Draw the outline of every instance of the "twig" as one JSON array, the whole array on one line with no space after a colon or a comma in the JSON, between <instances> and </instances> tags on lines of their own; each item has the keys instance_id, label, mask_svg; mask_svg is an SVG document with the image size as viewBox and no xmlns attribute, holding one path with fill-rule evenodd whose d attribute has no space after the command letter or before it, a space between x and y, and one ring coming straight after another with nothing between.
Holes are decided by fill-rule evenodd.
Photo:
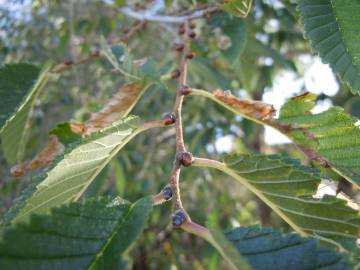
<instances>
[{"instance_id":1,"label":"twig","mask_svg":"<svg viewBox=\"0 0 360 270\"><path fill-rule=\"evenodd\" d=\"M182 119L182 107L184 96L182 93L182 90L186 83L187 79L187 61L186 54L189 49L190 40L186 33L184 35L184 47L183 52L181 56L179 67L180 72L179 85L179 89L176 96L174 112L176 117L175 121L176 141L176 152L171 176L170 181L170 185L173 192L174 206L174 210L182 209L182 204L180 195L179 180L180 173L181 169L181 157L182 153L186 152L183 136ZM187 21L185 24L185 29L187 29L188 23Z\"/></svg>"},{"instance_id":2,"label":"twig","mask_svg":"<svg viewBox=\"0 0 360 270\"><path fill-rule=\"evenodd\" d=\"M188 21L194 19L200 18L208 14L210 14L215 12L222 11L223 10L219 7L215 6L216 7L205 8L207 9L199 10L195 11L191 14L183 16L177 16L159 15L151 14L144 12L135 11L128 7L124 7L120 9L119 10L119 11L127 16L141 20L152 21L161 22L176 23L180 23Z\"/></svg>"},{"instance_id":3,"label":"twig","mask_svg":"<svg viewBox=\"0 0 360 270\"><path fill-rule=\"evenodd\" d=\"M74 61L70 60L65 61L62 63L57 65L53 68L51 72L54 73L60 73L73 67L78 65L83 64L91 60L96 59L101 57L100 50L101 49L97 48L86 57L84 57ZM123 37L114 42L112 42L112 44L123 43L128 43L129 39L136 33L142 30L146 24L146 22L144 21L140 21L135 24L126 33L125 32Z\"/></svg>"},{"instance_id":4,"label":"twig","mask_svg":"<svg viewBox=\"0 0 360 270\"><path fill-rule=\"evenodd\" d=\"M100 57L100 51L98 50L96 50L93 52L88 56L75 61L68 60L63 63L57 65L53 68L51 72L56 73L60 73L64 71L73 67L74 66L79 65L85 63L89 61Z\"/></svg>"},{"instance_id":5,"label":"twig","mask_svg":"<svg viewBox=\"0 0 360 270\"><path fill-rule=\"evenodd\" d=\"M128 41L133 35L141 30L145 27L146 23L146 21L141 21L137 23L126 33L125 32L124 38L123 36L120 40L125 43L128 43Z\"/></svg>"}]
</instances>

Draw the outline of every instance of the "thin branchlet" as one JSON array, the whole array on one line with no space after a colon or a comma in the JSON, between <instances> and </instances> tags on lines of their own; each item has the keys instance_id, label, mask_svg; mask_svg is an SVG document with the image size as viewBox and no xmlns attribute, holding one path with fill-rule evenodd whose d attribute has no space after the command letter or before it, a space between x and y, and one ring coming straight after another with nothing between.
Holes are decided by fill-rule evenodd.
<instances>
[{"instance_id":1,"label":"thin branchlet","mask_svg":"<svg viewBox=\"0 0 360 270\"><path fill-rule=\"evenodd\" d=\"M170 185L173 191L174 207L175 210L182 209L182 204L180 195L179 180L181 168L181 156L186 150L184 142L182 122L182 107L184 96L182 91L186 85L187 79L187 67L188 59L186 58L186 54L189 51L190 39L187 35L184 35L184 45L183 52L180 59L179 68L180 72L178 93L177 93L174 107L174 111L176 118L175 122L176 140L176 152L171 176L170 181ZM185 22L184 29L188 32L188 22Z\"/></svg>"}]
</instances>

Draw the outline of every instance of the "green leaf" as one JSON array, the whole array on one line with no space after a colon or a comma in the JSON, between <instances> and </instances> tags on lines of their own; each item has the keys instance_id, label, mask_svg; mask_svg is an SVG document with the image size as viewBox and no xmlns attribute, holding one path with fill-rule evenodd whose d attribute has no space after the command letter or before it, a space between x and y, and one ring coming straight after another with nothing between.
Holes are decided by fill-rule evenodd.
<instances>
[{"instance_id":1,"label":"green leaf","mask_svg":"<svg viewBox=\"0 0 360 270\"><path fill-rule=\"evenodd\" d=\"M58 158L50 168L41 176L34 180L36 187L32 187L25 191L25 195L10 210L5 218L5 222L9 222L12 220L13 223L27 221L32 213L47 213L51 208L73 200L77 200L100 172L110 161L126 143L130 141L135 135L149 128L160 126L157 122L153 125L146 124L142 125L138 124L139 118L131 116L123 120L116 122L110 127L106 128L94 133L87 137L74 143L67 147L64 154Z\"/></svg>"},{"instance_id":2,"label":"green leaf","mask_svg":"<svg viewBox=\"0 0 360 270\"><path fill-rule=\"evenodd\" d=\"M319 114L313 114L310 112L315 105L316 95L312 94L307 94L290 99L281 109L280 112L279 122L290 126L289 130L285 130L288 136L296 143L302 147L304 152L324 166L329 167L355 185L360 187L360 129L356 124L359 120L344 112L343 108L337 107L333 107Z\"/></svg>"},{"instance_id":3,"label":"green leaf","mask_svg":"<svg viewBox=\"0 0 360 270\"><path fill-rule=\"evenodd\" d=\"M205 81L214 86L214 87L219 86L225 89L227 89L231 87L230 81L206 58L199 56L190 61L189 64L189 73L193 74L194 77L197 76L199 77L198 81Z\"/></svg>"},{"instance_id":4,"label":"green leaf","mask_svg":"<svg viewBox=\"0 0 360 270\"><path fill-rule=\"evenodd\" d=\"M26 134L33 106L42 89L49 78L48 72L52 66L46 65L41 71L38 67L28 64L19 63L21 64L14 64L6 65L0 69L0 92L1 96L0 113L0 136L5 157L9 163L18 163L22 160L26 143Z\"/></svg>"},{"instance_id":5,"label":"green leaf","mask_svg":"<svg viewBox=\"0 0 360 270\"><path fill-rule=\"evenodd\" d=\"M73 203L52 209L50 215L32 215L29 224L19 224L4 228L1 233L0 250L0 269L17 269L38 270L44 269L62 270L75 269L79 270L84 269L98 270L103 269L118 269L123 263L120 257L141 234L147 221L152 208L151 200L148 198L142 199L135 203L131 204L119 198L112 200L107 198L91 199L86 201Z\"/></svg>"},{"instance_id":6,"label":"green leaf","mask_svg":"<svg viewBox=\"0 0 360 270\"><path fill-rule=\"evenodd\" d=\"M290 269L294 270L313 269L330 269L337 270L353 269L353 266L349 261L346 254L336 253L334 249L320 247L316 240L301 237L297 234L293 233L287 234L283 234L268 227L263 228L258 225L244 228L240 227L225 232L225 237L235 245L239 253L244 256L252 267L257 270L268 270L270 265L272 269L281 270L286 270Z\"/></svg>"},{"instance_id":7,"label":"green leaf","mask_svg":"<svg viewBox=\"0 0 360 270\"><path fill-rule=\"evenodd\" d=\"M224 10L235 16L239 17L243 17L243 18L247 17L250 12L252 4L252 0L226 0L221 6Z\"/></svg>"},{"instance_id":8,"label":"green leaf","mask_svg":"<svg viewBox=\"0 0 360 270\"><path fill-rule=\"evenodd\" d=\"M136 81L143 79L140 68L135 64L134 65L134 60L128 49L125 45L117 45L109 46L104 37L102 37L101 42L101 51L104 55L117 71L124 75L127 80L127 82L131 82Z\"/></svg>"},{"instance_id":9,"label":"green leaf","mask_svg":"<svg viewBox=\"0 0 360 270\"><path fill-rule=\"evenodd\" d=\"M80 135L75 133L71 130L71 127L69 122L64 122L56 124L58 125L48 133L51 135L56 135L60 142L64 144L65 145L69 144L75 141L80 139Z\"/></svg>"},{"instance_id":10,"label":"green leaf","mask_svg":"<svg viewBox=\"0 0 360 270\"><path fill-rule=\"evenodd\" d=\"M360 218L357 211L347 206L346 201L330 196L325 196L321 199L313 197L320 181L319 172L309 167L302 166L298 161L284 157L273 155L230 155L225 158L225 163L204 161L198 160L194 162L194 166L206 166L216 168L235 178L254 193L270 207L296 231L302 235L308 235L337 246L342 250L347 250L360 255L356 242L360 227Z\"/></svg>"},{"instance_id":11,"label":"green leaf","mask_svg":"<svg viewBox=\"0 0 360 270\"><path fill-rule=\"evenodd\" d=\"M251 55L260 55L266 57L270 57L273 59L274 63L278 65L283 68L288 69L295 71L296 71L296 67L293 62L289 60L278 51L272 48L270 45L262 43L262 42L254 38L249 38L246 48L246 50L245 54L249 53Z\"/></svg>"},{"instance_id":12,"label":"green leaf","mask_svg":"<svg viewBox=\"0 0 360 270\"><path fill-rule=\"evenodd\" d=\"M210 232L210 236L208 240L219 252L222 256L228 263L231 268L231 269L235 270L239 269L244 270L249 270L253 269L242 255L240 255L236 249L226 238L222 231L214 224L207 224L207 228L208 227Z\"/></svg>"},{"instance_id":13,"label":"green leaf","mask_svg":"<svg viewBox=\"0 0 360 270\"><path fill-rule=\"evenodd\" d=\"M305 35L310 41L312 48L319 53L321 58L325 63L329 63L332 68L350 87L353 93L360 93L360 35L358 35L360 28L360 4L358 0L349 0L345 1L339 0L300 0L298 8L301 15L301 20L304 26Z\"/></svg>"},{"instance_id":14,"label":"green leaf","mask_svg":"<svg viewBox=\"0 0 360 270\"><path fill-rule=\"evenodd\" d=\"M229 47L221 51L224 56L228 62L232 65L237 61L244 50L246 45L247 40L247 36L246 25L243 19L238 18L230 16L225 13L216 13L208 19L213 28L221 27L221 31L230 39Z\"/></svg>"}]
</instances>

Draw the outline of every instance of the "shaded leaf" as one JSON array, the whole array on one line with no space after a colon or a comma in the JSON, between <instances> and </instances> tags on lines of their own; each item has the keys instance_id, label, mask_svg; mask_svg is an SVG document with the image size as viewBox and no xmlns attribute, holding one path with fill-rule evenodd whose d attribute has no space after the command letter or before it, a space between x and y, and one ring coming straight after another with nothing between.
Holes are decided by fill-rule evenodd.
<instances>
[{"instance_id":1,"label":"shaded leaf","mask_svg":"<svg viewBox=\"0 0 360 270\"><path fill-rule=\"evenodd\" d=\"M26 132L28 127L30 116L33 106L43 87L49 78L48 72L50 69L50 65L46 65L41 71L38 67L28 64L16 64L6 65L0 69L0 91L1 95L0 116L0 135L4 154L8 162L13 163L19 162L22 160L26 143Z\"/></svg>"},{"instance_id":2,"label":"shaded leaf","mask_svg":"<svg viewBox=\"0 0 360 270\"><path fill-rule=\"evenodd\" d=\"M83 128L81 123L81 127L79 130L79 124L74 127L75 125L68 122L63 122L58 124L57 123L56 127L49 132L50 135L55 135L62 144L66 145L71 143L79 139L80 139L80 135L83 133Z\"/></svg>"},{"instance_id":3,"label":"shaded leaf","mask_svg":"<svg viewBox=\"0 0 360 270\"><path fill-rule=\"evenodd\" d=\"M189 62L189 71L190 73L200 77L200 81L206 81L211 84L226 89L230 88L231 85L229 80L221 73L216 69L208 59L199 56L199 57L194 58L193 60Z\"/></svg>"},{"instance_id":4,"label":"shaded leaf","mask_svg":"<svg viewBox=\"0 0 360 270\"><path fill-rule=\"evenodd\" d=\"M50 215L32 215L29 224L19 224L4 228L1 233L0 250L0 269L34 269L38 270L45 269L90 269L94 270L107 269L122 269L123 262L120 257L139 236L144 228L152 207L150 199L146 198L131 204L119 198L112 200L106 198L90 199L86 201L73 203L57 208L53 208Z\"/></svg>"},{"instance_id":5,"label":"shaded leaf","mask_svg":"<svg viewBox=\"0 0 360 270\"><path fill-rule=\"evenodd\" d=\"M296 67L293 62L289 60L279 52L271 47L270 45L265 44L254 38L249 38L248 43L247 41L246 53L257 55L260 55L264 57L271 57L275 64L279 65L281 67L295 71L296 71Z\"/></svg>"},{"instance_id":6,"label":"shaded leaf","mask_svg":"<svg viewBox=\"0 0 360 270\"><path fill-rule=\"evenodd\" d=\"M321 199L313 197L320 182L319 172L310 167L303 166L296 160L274 155L230 155L225 158L225 163L212 163L195 161L193 165L214 167L228 174L236 179L253 192L270 207L285 221L296 231L302 235L306 235L314 237L328 243L336 245L341 251L345 250L353 252L359 256L360 252L356 242L360 227L360 218L357 211L347 206L345 201L332 196L325 196Z\"/></svg>"},{"instance_id":7,"label":"shaded leaf","mask_svg":"<svg viewBox=\"0 0 360 270\"><path fill-rule=\"evenodd\" d=\"M206 224L209 229L211 235L209 239L208 239L211 244L217 249L222 256L228 263L231 267L231 269L235 270L239 269L244 270L249 270L253 269L249 264L245 258L241 255L227 239L226 237L220 229L214 224Z\"/></svg>"},{"instance_id":8,"label":"shaded leaf","mask_svg":"<svg viewBox=\"0 0 360 270\"><path fill-rule=\"evenodd\" d=\"M125 45L116 45L110 46L102 36L101 43L101 50L102 54L106 57L116 70L123 74L128 82L132 82L137 81L143 79L139 66L144 63L136 64L134 60L128 49Z\"/></svg>"},{"instance_id":9,"label":"shaded leaf","mask_svg":"<svg viewBox=\"0 0 360 270\"><path fill-rule=\"evenodd\" d=\"M244 50L246 45L247 39L246 25L243 19L230 16L225 13L216 13L210 17L209 22L214 28L215 36L219 35L221 36L217 38L221 38L224 33L229 39L229 44L226 44L226 48L222 48L221 52L230 64L233 65L237 61ZM221 31L219 34L217 34L218 30Z\"/></svg>"},{"instance_id":10,"label":"shaded leaf","mask_svg":"<svg viewBox=\"0 0 360 270\"><path fill-rule=\"evenodd\" d=\"M336 253L334 249L320 247L316 240L307 238L303 238L294 233L287 234L283 234L268 227L263 228L259 226L253 226L249 227L241 227L226 231L224 236L235 245L239 253L246 258L252 267L257 270L267 270L271 265L271 269L284 270L292 269L293 270L316 269L331 269L336 270L353 269L354 265L349 261L346 254Z\"/></svg>"},{"instance_id":11,"label":"shaded leaf","mask_svg":"<svg viewBox=\"0 0 360 270\"><path fill-rule=\"evenodd\" d=\"M301 21L304 25L305 35L310 41L312 47L320 56L323 62L329 63L332 69L349 85L353 92L359 94L360 90L360 47L359 49L360 37L358 34L360 30L360 6L359 1L355 0L342 1L340 0L300 0L298 8L301 15Z\"/></svg>"}]
</instances>

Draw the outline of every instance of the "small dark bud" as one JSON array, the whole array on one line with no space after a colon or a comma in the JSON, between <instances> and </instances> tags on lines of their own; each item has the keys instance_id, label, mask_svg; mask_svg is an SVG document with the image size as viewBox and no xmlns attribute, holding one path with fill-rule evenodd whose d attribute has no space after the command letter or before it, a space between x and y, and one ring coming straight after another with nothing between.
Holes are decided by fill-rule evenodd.
<instances>
[{"instance_id":1,"label":"small dark bud","mask_svg":"<svg viewBox=\"0 0 360 270\"><path fill-rule=\"evenodd\" d=\"M185 23L180 23L179 25L179 29L185 29Z\"/></svg>"},{"instance_id":2,"label":"small dark bud","mask_svg":"<svg viewBox=\"0 0 360 270\"><path fill-rule=\"evenodd\" d=\"M191 93L192 91L193 90L189 87L185 85L183 87L182 85L181 92L182 95L187 95Z\"/></svg>"},{"instance_id":3,"label":"small dark bud","mask_svg":"<svg viewBox=\"0 0 360 270\"><path fill-rule=\"evenodd\" d=\"M185 33L185 29L183 28L179 28L178 33L179 35L183 35Z\"/></svg>"},{"instance_id":4,"label":"small dark bud","mask_svg":"<svg viewBox=\"0 0 360 270\"><path fill-rule=\"evenodd\" d=\"M125 34L125 35L129 33L130 31L130 29L127 29L127 28L123 30L123 34Z\"/></svg>"},{"instance_id":5,"label":"small dark bud","mask_svg":"<svg viewBox=\"0 0 360 270\"><path fill-rule=\"evenodd\" d=\"M73 65L75 63L71 60L67 60L63 62L65 63L64 64L67 66Z\"/></svg>"},{"instance_id":6,"label":"small dark bud","mask_svg":"<svg viewBox=\"0 0 360 270\"><path fill-rule=\"evenodd\" d=\"M193 22L191 22L189 26L190 29L195 29L196 28L196 24Z\"/></svg>"},{"instance_id":7,"label":"small dark bud","mask_svg":"<svg viewBox=\"0 0 360 270\"><path fill-rule=\"evenodd\" d=\"M176 117L175 113L165 113L167 114L163 115L162 119L164 122L164 123L166 126L171 125L175 123Z\"/></svg>"},{"instance_id":8,"label":"small dark bud","mask_svg":"<svg viewBox=\"0 0 360 270\"><path fill-rule=\"evenodd\" d=\"M186 220L186 215L183 209L179 209L175 211L172 216L172 225L176 228L180 227Z\"/></svg>"},{"instance_id":9,"label":"small dark bud","mask_svg":"<svg viewBox=\"0 0 360 270\"><path fill-rule=\"evenodd\" d=\"M179 52L183 51L184 47L184 44L180 44L178 43L174 45L175 50Z\"/></svg>"},{"instance_id":10,"label":"small dark bud","mask_svg":"<svg viewBox=\"0 0 360 270\"><path fill-rule=\"evenodd\" d=\"M189 52L191 53L186 54L186 58L189 59L189 60L194 58L196 54L194 53L196 52Z\"/></svg>"},{"instance_id":11,"label":"small dark bud","mask_svg":"<svg viewBox=\"0 0 360 270\"><path fill-rule=\"evenodd\" d=\"M171 185L166 185L162 191L163 196L165 200L168 200L172 198L172 190L170 186Z\"/></svg>"},{"instance_id":12,"label":"small dark bud","mask_svg":"<svg viewBox=\"0 0 360 270\"><path fill-rule=\"evenodd\" d=\"M96 49L98 50L94 50L91 54L92 57L99 57L100 55L100 50Z\"/></svg>"},{"instance_id":13,"label":"small dark bud","mask_svg":"<svg viewBox=\"0 0 360 270\"><path fill-rule=\"evenodd\" d=\"M196 33L194 32L190 32L189 35L190 38L195 38L196 37Z\"/></svg>"},{"instance_id":14,"label":"small dark bud","mask_svg":"<svg viewBox=\"0 0 360 270\"><path fill-rule=\"evenodd\" d=\"M171 78L174 79L179 78L181 73L182 72L178 69L176 69L172 71L171 74Z\"/></svg>"},{"instance_id":15,"label":"small dark bud","mask_svg":"<svg viewBox=\"0 0 360 270\"><path fill-rule=\"evenodd\" d=\"M203 14L203 18L208 19L211 17L211 12L207 12Z\"/></svg>"},{"instance_id":16,"label":"small dark bud","mask_svg":"<svg viewBox=\"0 0 360 270\"><path fill-rule=\"evenodd\" d=\"M191 166L191 165L193 161L193 155L189 152L183 152L182 154L181 152L180 160L181 164L185 167L187 167Z\"/></svg>"}]
</instances>

